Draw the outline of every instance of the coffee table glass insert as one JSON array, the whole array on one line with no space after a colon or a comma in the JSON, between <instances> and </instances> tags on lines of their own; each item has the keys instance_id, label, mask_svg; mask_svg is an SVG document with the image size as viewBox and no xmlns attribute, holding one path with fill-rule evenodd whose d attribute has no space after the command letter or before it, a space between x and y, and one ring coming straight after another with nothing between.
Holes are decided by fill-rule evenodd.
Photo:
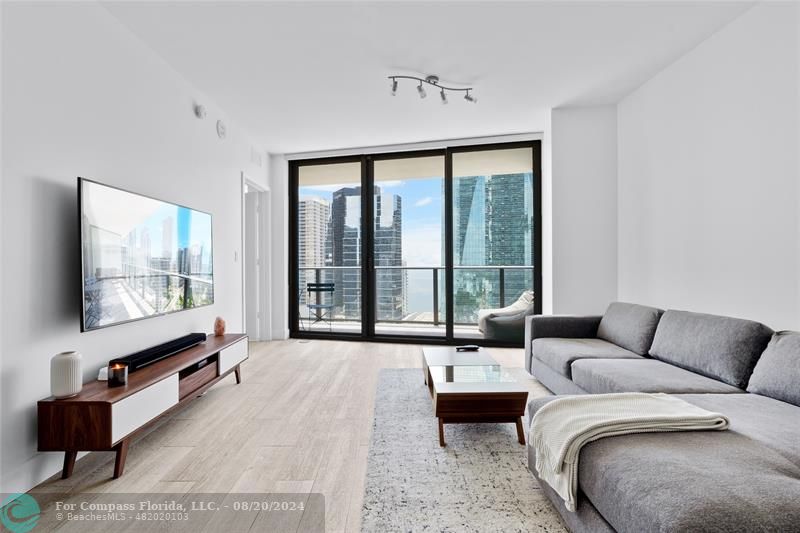
<instances>
[{"instance_id":1,"label":"coffee table glass insert","mask_svg":"<svg viewBox=\"0 0 800 533\"><path fill-rule=\"evenodd\" d=\"M461 365L457 366L450 365L446 366L433 366L429 367L430 376L435 383L496 383L505 382L512 383L516 381L501 369L503 368L498 365L481 365L467 366Z\"/></svg>"}]
</instances>

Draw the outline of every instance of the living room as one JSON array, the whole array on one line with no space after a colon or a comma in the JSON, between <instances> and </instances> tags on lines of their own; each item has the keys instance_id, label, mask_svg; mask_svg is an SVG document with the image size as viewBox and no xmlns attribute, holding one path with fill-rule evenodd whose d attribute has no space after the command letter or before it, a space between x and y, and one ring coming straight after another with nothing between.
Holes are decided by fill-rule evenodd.
<instances>
[{"instance_id":1,"label":"living room","mask_svg":"<svg viewBox=\"0 0 800 533\"><path fill-rule=\"evenodd\" d=\"M85 529L279 531L800 531L800 269L800 6L794 2L84 2L1 2L0 273L0 523L11 532Z\"/></svg>"}]
</instances>

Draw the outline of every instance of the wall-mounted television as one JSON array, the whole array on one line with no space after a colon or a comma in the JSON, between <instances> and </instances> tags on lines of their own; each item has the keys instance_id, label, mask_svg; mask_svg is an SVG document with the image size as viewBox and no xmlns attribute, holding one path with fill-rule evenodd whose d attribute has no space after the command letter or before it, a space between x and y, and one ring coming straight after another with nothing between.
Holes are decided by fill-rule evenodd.
<instances>
[{"instance_id":1,"label":"wall-mounted television","mask_svg":"<svg viewBox=\"0 0 800 533\"><path fill-rule=\"evenodd\" d=\"M86 331L212 304L214 300L212 239L212 216L207 213L131 192L83 178L78 178L81 246L82 250L82 301L81 330Z\"/></svg>"}]
</instances>

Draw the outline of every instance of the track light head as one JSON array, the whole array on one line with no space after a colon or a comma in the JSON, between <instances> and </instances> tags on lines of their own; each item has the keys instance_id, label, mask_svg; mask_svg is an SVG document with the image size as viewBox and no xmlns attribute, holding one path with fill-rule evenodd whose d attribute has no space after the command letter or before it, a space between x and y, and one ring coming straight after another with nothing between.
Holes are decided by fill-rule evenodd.
<instances>
[{"instance_id":1,"label":"track light head","mask_svg":"<svg viewBox=\"0 0 800 533\"><path fill-rule=\"evenodd\" d=\"M464 99L471 103L476 103L477 99L469 92L473 90L473 87L451 87L441 84L438 76L430 75L424 78L411 75L394 74L386 77L391 81L391 95L396 96L399 84L399 80L413 80L418 82L417 91L420 98L423 99L427 97L427 93L425 87L426 84L439 90L441 104L448 104L447 92L452 91L459 94L464 93Z\"/></svg>"}]
</instances>

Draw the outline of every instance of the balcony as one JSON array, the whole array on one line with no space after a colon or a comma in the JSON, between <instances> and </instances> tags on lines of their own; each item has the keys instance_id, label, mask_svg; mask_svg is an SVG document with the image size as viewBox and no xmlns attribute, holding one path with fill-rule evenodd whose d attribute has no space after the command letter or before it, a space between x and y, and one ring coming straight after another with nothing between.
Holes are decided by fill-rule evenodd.
<instances>
[{"instance_id":1,"label":"balcony","mask_svg":"<svg viewBox=\"0 0 800 533\"><path fill-rule=\"evenodd\" d=\"M375 266L377 300L375 308L376 316L375 333L379 335L395 335L445 337L446 331L445 266ZM301 330L307 331L361 333L361 267L328 267L300 267L299 322ZM453 267L454 303L454 336L459 339L482 338L477 322L479 309L504 307L516 300L523 291L533 287L533 266L457 266ZM331 322L315 320L315 313L306 307L307 293L305 289L307 283L335 283L335 293L313 293L311 303L333 306L327 312Z\"/></svg>"}]
</instances>

